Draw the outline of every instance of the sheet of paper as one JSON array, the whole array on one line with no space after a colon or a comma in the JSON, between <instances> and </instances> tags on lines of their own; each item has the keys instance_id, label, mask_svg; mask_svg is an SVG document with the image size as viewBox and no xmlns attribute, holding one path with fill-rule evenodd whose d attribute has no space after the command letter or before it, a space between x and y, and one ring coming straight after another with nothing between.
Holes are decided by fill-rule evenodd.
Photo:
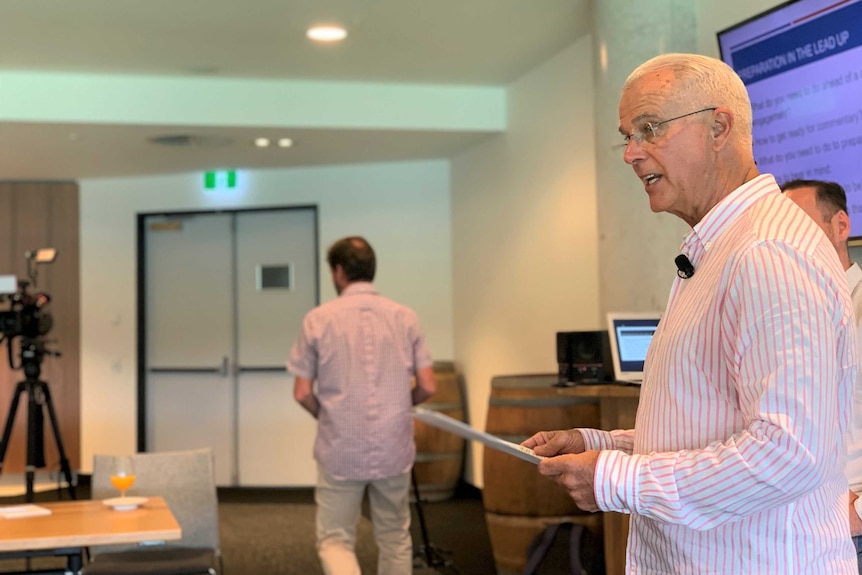
<instances>
[{"instance_id":1,"label":"sheet of paper","mask_svg":"<svg viewBox=\"0 0 862 575\"><path fill-rule=\"evenodd\" d=\"M24 505L4 506L0 506L0 517L9 519L47 515L51 515L51 510L43 507L32 504L22 504Z\"/></svg>"},{"instance_id":2,"label":"sheet of paper","mask_svg":"<svg viewBox=\"0 0 862 575\"><path fill-rule=\"evenodd\" d=\"M476 429L463 422L436 411L415 407L413 413L415 418L428 424L450 432L470 440L476 440L490 447L515 456L532 463L538 463L543 457L537 455L530 449L502 439L490 434Z\"/></svg>"}]
</instances>

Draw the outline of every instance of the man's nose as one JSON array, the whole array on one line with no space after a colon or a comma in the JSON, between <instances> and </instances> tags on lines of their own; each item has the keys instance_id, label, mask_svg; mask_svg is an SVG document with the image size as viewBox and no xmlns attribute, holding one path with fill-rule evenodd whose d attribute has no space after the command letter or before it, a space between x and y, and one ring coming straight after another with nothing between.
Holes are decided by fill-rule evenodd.
<instances>
[{"instance_id":1,"label":"man's nose","mask_svg":"<svg viewBox=\"0 0 862 575\"><path fill-rule=\"evenodd\" d=\"M627 141L623 150L623 159L627 164L631 165L637 161L642 160L645 156L644 150L642 144L636 139L633 137Z\"/></svg>"}]
</instances>

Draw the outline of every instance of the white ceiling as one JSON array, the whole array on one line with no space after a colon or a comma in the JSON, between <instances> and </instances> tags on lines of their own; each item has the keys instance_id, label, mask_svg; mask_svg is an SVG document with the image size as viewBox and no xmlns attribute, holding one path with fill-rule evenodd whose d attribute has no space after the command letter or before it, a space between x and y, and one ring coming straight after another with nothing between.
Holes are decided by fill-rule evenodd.
<instances>
[{"instance_id":1,"label":"white ceiling","mask_svg":"<svg viewBox=\"0 0 862 575\"><path fill-rule=\"evenodd\" d=\"M381 83L505 86L590 31L590 0L145 0L0 0L0 72L28 72L236 78ZM228 144L220 147L160 148L147 142L150 137L167 134L214 136L233 142L246 142L268 130L238 127L100 124L58 124L47 122L4 122L0 85L0 179L80 178L194 171L215 163L245 168L259 168L449 157L481 138L476 133L343 129L300 129L289 134L299 143L287 152ZM349 28L348 40L337 46L318 46L305 39L305 29L315 22L339 22ZM271 136L282 137L284 130L271 130Z\"/></svg>"}]
</instances>

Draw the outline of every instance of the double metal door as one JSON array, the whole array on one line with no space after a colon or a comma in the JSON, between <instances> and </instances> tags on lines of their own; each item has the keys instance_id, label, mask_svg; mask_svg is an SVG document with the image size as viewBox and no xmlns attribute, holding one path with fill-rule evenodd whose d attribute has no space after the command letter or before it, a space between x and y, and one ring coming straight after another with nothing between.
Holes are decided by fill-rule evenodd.
<instances>
[{"instance_id":1,"label":"double metal door","mask_svg":"<svg viewBox=\"0 0 862 575\"><path fill-rule=\"evenodd\" d=\"M276 210L145 216L142 227L145 238L144 278L145 300L145 442L148 452L207 447L214 449L217 483L224 486L314 485L315 469L310 457L316 422L292 400L293 381L284 368L289 350L300 329L304 315L317 304L318 290L316 208L296 208Z\"/></svg>"}]
</instances>

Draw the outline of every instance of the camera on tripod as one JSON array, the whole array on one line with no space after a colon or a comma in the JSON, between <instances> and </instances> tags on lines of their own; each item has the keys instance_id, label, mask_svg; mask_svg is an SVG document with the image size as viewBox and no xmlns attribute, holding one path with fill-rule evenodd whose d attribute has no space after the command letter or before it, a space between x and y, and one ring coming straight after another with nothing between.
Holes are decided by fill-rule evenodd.
<instances>
[{"instance_id":1,"label":"camera on tripod","mask_svg":"<svg viewBox=\"0 0 862 575\"><path fill-rule=\"evenodd\" d=\"M75 498L72 473L62 440L48 385L39 379L42 361L45 355L60 356L57 351L46 350L44 336L50 331L54 320L46 309L51 297L43 292L31 293L28 288L32 284L35 290L37 283L37 264L54 262L57 251L51 247L25 252L29 280L20 280L15 276L0 276L0 343L6 339L9 364L12 369L23 369L26 378L17 384L9 409L0 445L0 473L2 471L20 398L27 395L26 502L33 502L35 469L45 467L44 440L44 411L47 410L60 458L60 466L67 483L71 497ZM13 347L13 341L19 341L20 361L15 365Z\"/></svg>"},{"instance_id":2,"label":"camera on tripod","mask_svg":"<svg viewBox=\"0 0 862 575\"><path fill-rule=\"evenodd\" d=\"M12 369L24 369L27 377L38 378L41 362L47 352L43 338L53 326L53 318L46 308L51 298L47 293L41 292L32 293L29 291L30 281L17 279L14 275L0 277L0 342L6 339L7 343L9 364ZM56 257L56 250L51 247L25 253L28 269L28 276L35 286L37 277L36 264L53 262ZM20 362L15 365L12 343L15 338L20 338Z\"/></svg>"}]
</instances>

